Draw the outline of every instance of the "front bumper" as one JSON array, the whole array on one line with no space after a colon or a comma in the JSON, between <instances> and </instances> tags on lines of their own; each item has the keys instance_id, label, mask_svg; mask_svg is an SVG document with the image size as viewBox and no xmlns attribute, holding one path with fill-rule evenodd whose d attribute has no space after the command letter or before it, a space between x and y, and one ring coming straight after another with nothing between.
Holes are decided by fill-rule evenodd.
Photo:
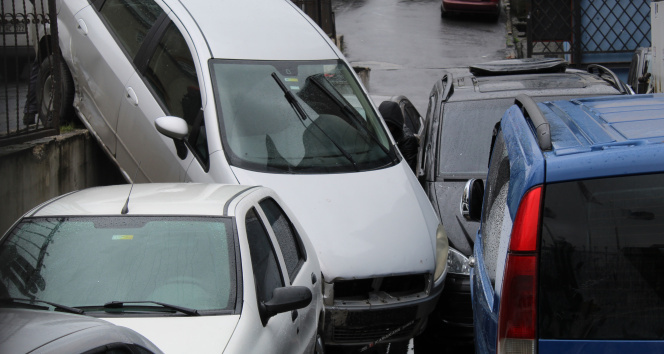
<instances>
[{"instance_id":1,"label":"front bumper","mask_svg":"<svg viewBox=\"0 0 664 354\"><path fill-rule=\"evenodd\" d=\"M436 332L436 336L453 339L457 342L468 342L472 343L474 337L473 326L473 319L472 302L470 290L470 279L469 275L448 274L445 281L445 286L438 303L430 318L429 326L431 330Z\"/></svg>"},{"instance_id":2,"label":"front bumper","mask_svg":"<svg viewBox=\"0 0 664 354\"><path fill-rule=\"evenodd\" d=\"M407 340L422 332L426 325L428 316L432 313L442 292L445 282L436 287L429 294L418 296L414 299L410 299L384 304L377 303L373 301L359 302L336 302L331 306L326 306L325 313L324 339L326 344L335 345L369 345Z\"/></svg>"}]
</instances>

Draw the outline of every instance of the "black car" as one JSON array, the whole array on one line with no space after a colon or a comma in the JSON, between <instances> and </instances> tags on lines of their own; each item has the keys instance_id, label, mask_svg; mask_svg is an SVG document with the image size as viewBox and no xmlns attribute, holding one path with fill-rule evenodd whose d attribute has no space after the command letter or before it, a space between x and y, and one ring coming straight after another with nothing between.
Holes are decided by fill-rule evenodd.
<instances>
[{"instance_id":1,"label":"black car","mask_svg":"<svg viewBox=\"0 0 664 354\"><path fill-rule=\"evenodd\" d=\"M430 317L428 327L424 334L416 339L415 347L418 352L428 352L427 348L436 348L440 353L441 342L465 345L472 351L473 327L469 275L469 258L472 254L478 223L467 221L462 215L459 204L467 179L486 179L488 165L492 130L519 93L526 93L536 101L545 101L604 95L631 94L631 90L609 69L593 64L585 71L568 68L568 63L561 59L514 59L497 61L471 66L468 72L456 76L447 72L434 85L429 98L423 146L422 184L445 228L449 239L450 249L446 283L437 307Z\"/></svg>"}]
</instances>

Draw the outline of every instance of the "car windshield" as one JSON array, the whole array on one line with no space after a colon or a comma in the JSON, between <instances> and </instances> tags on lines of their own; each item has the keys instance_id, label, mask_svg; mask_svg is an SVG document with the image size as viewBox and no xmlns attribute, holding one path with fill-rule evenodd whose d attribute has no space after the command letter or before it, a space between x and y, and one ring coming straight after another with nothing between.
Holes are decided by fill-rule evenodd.
<instances>
[{"instance_id":1,"label":"car windshield","mask_svg":"<svg viewBox=\"0 0 664 354\"><path fill-rule=\"evenodd\" d=\"M482 178L486 177L489 159L490 145L494 126L502 117L504 113L514 102L514 98L504 99L452 102L444 106L439 155L439 174L444 178Z\"/></svg>"},{"instance_id":2,"label":"car windshield","mask_svg":"<svg viewBox=\"0 0 664 354\"><path fill-rule=\"evenodd\" d=\"M500 98L451 102L444 105L442 115L443 119L440 129L440 135L438 169L438 175L444 179L456 179L485 178L488 170L489 156L493 131L496 123L500 121L507 109L514 104L514 97ZM533 96L532 98L537 102L571 99L573 97L563 96Z\"/></svg>"},{"instance_id":3,"label":"car windshield","mask_svg":"<svg viewBox=\"0 0 664 354\"><path fill-rule=\"evenodd\" d=\"M397 159L385 129L361 88L344 62L339 60L317 61L268 61L212 60L210 65L225 152L231 165L256 171L283 173L328 173L370 170L391 166Z\"/></svg>"},{"instance_id":4,"label":"car windshield","mask_svg":"<svg viewBox=\"0 0 664 354\"><path fill-rule=\"evenodd\" d=\"M237 294L234 238L231 219L204 217L106 217L30 218L23 221L12 231L0 246L0 299L15 298L42 300L73 307L98 307L101 312L104 304L114 301L153 301L203 311L234 310Z\"/></svg>"}]
</instances>

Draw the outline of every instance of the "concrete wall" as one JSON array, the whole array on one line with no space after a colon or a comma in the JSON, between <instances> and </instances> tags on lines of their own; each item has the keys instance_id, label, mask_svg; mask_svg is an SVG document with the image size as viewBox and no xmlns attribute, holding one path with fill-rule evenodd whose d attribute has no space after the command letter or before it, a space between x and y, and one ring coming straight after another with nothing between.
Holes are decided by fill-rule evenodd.
<instances>
[{"instance_id":1,"label":"concrete wall","mask_svg":"<svg viewBox=\"0 0 664 354\"><path fill-rule=\"evenodd\" d=\"M72 191L94 186L125 183L121 175L110 160L99 147L87 130L78 130L58 136L40 139L30 142L0 148L0 236L4 233L21 215L43 202L59 195Z\"/></svg>"}]
</instances>

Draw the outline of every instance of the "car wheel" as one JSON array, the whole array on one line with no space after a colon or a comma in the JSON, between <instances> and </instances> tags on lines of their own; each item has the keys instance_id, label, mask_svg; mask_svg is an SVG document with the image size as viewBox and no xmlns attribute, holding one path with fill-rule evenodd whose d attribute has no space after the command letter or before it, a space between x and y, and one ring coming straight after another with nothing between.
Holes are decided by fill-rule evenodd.
<instances>
[{"instance_id":1,"label":"car wheel","mask_svg":"<svg viewBox=\"0 0 664 354\"><path fill-rule=\"evenodd\" d=\"M441 4L441 18L445 18L449 16L449 13L448 12L444 10L443 6Z\"/></svg>"},{"instance_id":2,"label":"car wheel","mask_svg":"<svg viewBox=\"0 0 664 354\"><path fill-rule=\"evenodd\" d=\"M55 54L51 54L40 63L39 74L37 85L37 101L39 109L39 118L44 126L50 126L54 115L54 100L56 87L54 81L54 74ZM74 86L71 74L62 57L60 57L60 72L61 82L59 88L61 92L60 97L60 106L57 114L60 124L66 124L71 122L73 115L73 108Z\"/></svg>"}]
</instances>

